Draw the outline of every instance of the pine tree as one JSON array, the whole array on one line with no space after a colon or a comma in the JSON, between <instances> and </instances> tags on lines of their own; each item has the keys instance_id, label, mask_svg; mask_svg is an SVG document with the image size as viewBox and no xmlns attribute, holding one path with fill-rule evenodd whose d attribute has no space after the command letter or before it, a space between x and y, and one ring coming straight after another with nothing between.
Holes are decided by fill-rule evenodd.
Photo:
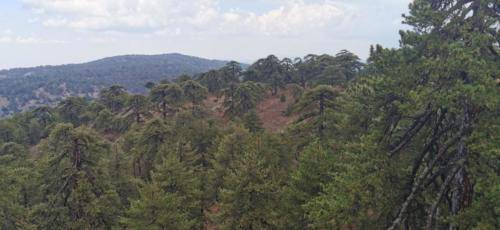
<instances>
[{"instance_id":1,"label":"pine tree","mask_svg":"<svg viewBox=\"0 0 500 230\"><path fill-rule=\"evenodd\" d=\"M292 109L295 113L301 113L301 115L296 122L298 123L305 122L308 126L312 127L315 131L313 131L318 137L323 138L325 130L332 127L329 123L330 114L332 110L335 106L335 100L340 94L339 90L329 86L324 85L320 85L304 93L298 102L294 106Z\"/></svg>"},{"instance_id":2,"label":"pine tree","mask_svg":"<svg viewBox=\"0 0 500 230\"><path fill-rule=\"evenodd\" d=\"M114 112L116 112L124 108L127 102L127 98L128 94L126 92L125 88L121 86L114 85L110 87L102 90L101 90L99 94L99 101L103 104L109 109Z\"/></svg>"},{"instance_id":3,"label":"pine tree","mask_svg":"<svg viewBox=\"0 0 500 230\"><path fill-rule=\"evenodd\" d=\"M265 157L260 150L258 139L246 145L242 156L238 157L233 164L233 169L224 178L224 184L221 191L220 210L219 222L222 229L269 229L276 228L278 223L278 214L277 210L278 198L280 187L275 180L272 169L265 161Z\"/></svg>"},{"instance_id":4,"label":"pine tree","mask_svg":"<svg viewBox=\"0 0 500 230\"><path fill-rule=\"evenodd\" d=\"M192 80L190 80L182 82L181 87L182 87L184 96L192 103L192 108L194 112L194 110L196 105L198 105L203 102L203 100L207 98L208 93L208 89L197 82Z\"/></svg>"},{"instance_id":5,"label":"pine tree","mask_svg":"<svg viewBox=\"0 0 500 230\"><path fill-rule=\"evenodd\" d=\"M181 87L176 84L159 84L152 88L150 92L150 97L151 101L157 105L164 119L167 117L169 113L175 113L177 108L180 106L183 100L183 93Z\"/></svg>"},{"instance_id":6,"label":"pine tree","mask_svg":"<svg viewBox=\"0 0 500 230\"><path fill-rule=\"evenodd\" d=\"M227 86L226 82L224 80L223 73L217 70L211 70L201 75L198 80L203 85L207 88L210 93L217 93L219 92Z\"/></svg>"},{"instance_id":7,"label":"pine tree","mask_svg":"<svg viewBox=\"0 0 500 230\"><path fill-rule=\"evenodd\" d=\"M154 119L147 123L144 127L139 134L137 143L132 147L131 151L133 154L133 175L146 180L150 180L150 172L154 167L154 166L162 156L163 150L169 137L173 136L171 131L165 122L159 119Z\"/></svg>"},{"instance_id":8,"label":"pine tree","mask_svg":"<svg viewBox=\"0 0 500 230\"><path fill-rule=\"evenodd\" d=\"M211 185L213 190L211 192L214 200L217 202L220 200L220 194L219 192L223 185L224 178L228 172L232 171L233 163L239 157L243 156L247 143L250 137L250 133L246 130L236 127L234 131L230 134L225 136L218 141L217 148L215 152L213 157L212 162L213 167L210 172L210 177Z\"/></svg>"},{"instance_id":9,"label":"pine tree","mask_svg":"<svg viewBox=\"0 0 500 230\"><path fill-rule=\"evenodd\" d=\"M5 229L31 229L35 226L30 225L28 211L35 201L36 187L35 181L38 175L36 173L33 169L33 164L27 160L28 155L27 151L23 146L11 142L0 145L0 194L3 194L0 198L0 228Z\"/></svg>"},{"instance_id":10,"label":"pine tree","mask_svg":"<svg viewBox=\"0 0 500 230\"><path fill-rule=\"evenodd\" d=\"M281 74L275 73L270 77L271 91L272 95L277 95L279 88L281 88L283 87L285 83L284 84L284 79Z\"/></svg>"},{"instance_id":11,"label":"pine tree","mask_svg":"<svg viewBox=\"0 0 500 230\"><path fill-rule=\"evenodd\" d=\"M79 125L82 123L81 120L81 114L83 114L87 105L87 102L82 98L73 97L69 97L59 103L58 108L58 110L59 114L64 121L69 122L75 125Z\"/></svg>"},{"instance_id":12,"label":"pine tree","mask_svg":"<svg viewBox=\"0 0 500 230\"><path fill-rule=\"evenodd\" d=\"M196 176L194 168L185 162L182 162L177 154L171 151L166 157L161 164L157 165L152 175L151 183L145 184L140 190L140 199L132 202L131 207L128 212L128 217L121 220L127 226L133 228L164 229L185 229L202 228L203 224L203 210L201 206L200 178Z\"/></svg>"},{"instance_id":13,"label":"pine tree","mask_svg":"<svg viewBox=\"0 0 500 230\"><path fill-rule=\"evenodd\" d=\"M361 114L353 114L349 118L360 122L359 132L346 146L351 146L342 153L344 165L337 166L339 172L332 183L327 186L327 192L311 204L311 216L320 227L332 220L346 220L355 228L374 227L386 227L393 230L405 226L430 229L440 228L457 229L459 222L473 228L481 224L492 227L489 217L468 221L459 217L463 214L474 215L471 206L482 198L496 194L489 188L482 188L483 194L476 194L472 181L482 180L483 185L491 184L497 177L490 173L496 169L488 164L471 163L492 160L486 150L471 143L479 143L482 137L490 137L496 123L495 119L489 119L498 109L498 88L494 82L499 70L492 67L498 65L494 27L495 21L494 10L495 4L491 1L449 1L419 0L410 5L410 15L405 17L406 23L413 27L412 31L401 32L402 47L398 49L373 49L368 73L374 73L359 81L360 85L354 86L358 94L353 101L347 101ZM477 173L477 167L491 176L484 177L484 173ZM345 214L354 207L356 212Z\"/></svg>"},{"instance_id":14,"label":"pine tree","mask_svg":"<svg viewBox=\"0 0 500 230\"><path fill-rule=\"evenodd\" d=\"M360 60L358 56L346 50L342 50L335 55L333 64L326 67L320 77L320 78L324 79L325 83L332 85L345 86L354 79L362 71L363 65Z\"/></svg>"},{"instance_id":15,"label":"pine tree","mask_svg":"<svg viewBox=\"0 0 500 230\"><path fill-rule=\"evenodd\" d=\"M229 61L221 70L225 76L225 82L230 83L235 83L239 82L239 78L242 73L243 70L242 69L241 64L235 61Z\"/></svg>"},{"instance_id":16,"label":"pine tree","mask_svg":"<svg viewBox=\"0 0 500 230\"><path fill-rule=\"evenodd\" d=\"M156 184L147 185L140 189L140 200L133 201L130 208L127 213L127 217L122 219L122 223L126 226L133 229L142 229L142 228L163 230L161 229L192 229L194 224L189 220L185 211L182 211L181 198L176 194L166 192Z\"/></svg>"},{"instance_id":17,"label":"pine tree","mask_svg":"<svg viewBox=\"0 0 500 230\"><path fill-rule=\"evenodd\" d=\"M399 175L404 174L404 168L389 164L390 160L382 153L376 150L376 142L365 137L360 144L353 144L327 156L332 164L325 164L326 170L320 172L321 177L317 177L315 185L304 187L301 183L299 191L306 192L301 194L316 194L301 204L305 214L305 222L310 228L323 229L343 228L348 229L356 228L365 229L384 229L387 225L386 214L396 202L399 192L405 190L398 182L403 178ZM313 169L305 174L315 176ZM416 208L415 213L422 211ZM321 182L319 188L317 182Z\"/></svg>"},{"instance_id":18,"label":"pine tree","mask_svg":"<svg viewBox=\"0 0 500 230\"><path fill-rule=\"evenodd\" d=\"M137 123L144 121L144 118L150 117L150 102L147 97L146 97L142 95L133 95L128 98L127 105L128 109L127 113L129 113L128 117L130 117Z\"/></svg>"},{"instance_id":19,"label":"pine tree","mask_svg":"<svg viewBox=\"0 0 500 230\"><path fill-rule=\"evenodd\" d=\"M103 228L113 226L116 222L120 208L118 196L107 179L107 172L97 166L102 157L108 150L105 144L96 139L96 135L84 127L75 128L70 124L59 124L54 129L47 140L43 145L43 151L46 155L41 163L43 167L42 175L44 179L43 191L44 201L33 208L33 219L40 228L62 229Z\"/></svg>"},{"instance_id":20,"label":"pine tree","mask_svg":"<svg viewBox=\"0 0 500 230\"><path fill-rule=\"evenodd\" d=\"M261 132L264 130L262 126L263 124L255 110L250 110L252 111L247 112L244 117L243 120L244 125L250 132L255 133Z\"/></svg>"},{"instance_id":21,"label":"pine tree","mask_svg":"<svg viewBox=\"0 0 500 230\"><path fill-rule=\"evenodd\" d=\"M309 226L311 221L306 218L307 213L304 207L315 198L321 195L324 191L323 186L333 181L334 170L333 153L326 150L319 141L315 141L308 146L300 156L297 169L293 171L291 178L287 186L283 192L283 214L287 220L285 223L287 229L304 229L311 226Z\"/></svg>"},{"instance_id":22,"label":"pine tree","mask_svg":"<svg viewBox=\"0 0 500 230\"><path fill-rule=\"evenodd\" d=\"M264 90L262 86L258 83L248 81L237 85L235 85L225 90L224 94L225 94L224 106L226 107L225 116L232 117L236 117L243 116L247 112L255 108L258 102L262 99Z\"/></svg>"}]
</instances>

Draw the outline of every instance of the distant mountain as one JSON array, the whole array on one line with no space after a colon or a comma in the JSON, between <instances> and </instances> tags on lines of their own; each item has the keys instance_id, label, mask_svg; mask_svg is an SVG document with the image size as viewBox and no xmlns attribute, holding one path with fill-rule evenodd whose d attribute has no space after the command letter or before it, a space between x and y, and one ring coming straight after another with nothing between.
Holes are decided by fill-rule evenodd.
<instances>
[{"instance_id":1,"label":"distant mountain","mask_svg":"<svg viewBox=\"0 0 500 230\"><path fill-rule=\"evenodd\" d=\"M120 85L135 93L145 92L144 84L148 82L157 82L164 79L171 80L180 75L185 74L191 75L204 72L213 69L217 69L225 65L226 61L204 59L196 57L173 53L174 54L150 55L130 55L110 57L82 64L73 64L54 66L44 66L29 68L18 68L6 70L0 70L0 117L14 113L27 110L42 105L54 105L65 97L72 96L82 96L95 97L101 88L113 85Z\"/></svg>"}]
</instances>

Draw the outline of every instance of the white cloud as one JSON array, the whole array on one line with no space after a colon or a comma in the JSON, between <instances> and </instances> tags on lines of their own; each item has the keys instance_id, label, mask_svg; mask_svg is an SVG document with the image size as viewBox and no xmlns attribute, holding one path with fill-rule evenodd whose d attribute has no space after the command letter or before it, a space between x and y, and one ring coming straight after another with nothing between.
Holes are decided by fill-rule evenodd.
<instances>
[{"instance_id":1,"label":"white cloud","mask_svg":"<svg viewBox=\"0 0 500 230\"><path fill-rule=\"evenodd\" d=\"M279 34L300 33L312 28L320 28L342 20L345 13L342 6L331 1L327 0L317 3L307 3L302 0L293 0L279 1L281 6L264 12L258 13L247 10L235 9L221 12L218 0L23 0L23 2L39 16L43 25L49 27L64 27L82 30L107 30L152 33L162 34L166 31L174 31L179 34L179 27L184 31L190 31L197 32L218 29L217 32Z\"/></svg>"},{"instance_id":2,"label":"white cloud","mask_svg":"<svg viewBox=\"0 0 500 230\"><path fill-rule=\"evenodd\" d=\"M52 40L42 39L37 37L31 36L25 37L21 36L17 36L3 35L4 36L0 36L0 43L19 44L63 44L67 43L66 41L58 40Z\"/></svg>"},{"instance_id":3,"label":"white cloud","mask_svg":"<svg viewBox=\"0 0 500 230\"><path fill-rule=\"evenodd\" d=\"M211 0L187 0L183 1L163 0L54 0L23 0L24 3L36 13L45 17L43 25L57 27L67 27L76 29L97 30L153 29L160 28L177 24L205 25L216 15L215 2Z\"/></svg>"},{"instance_id":4,"label":"white cloud","mask_svg":"<svg viewBox=\"0 0 500 230\"><path fill-rule=\"evenodd\" d=\"M300 0L285 1L283 5L276 9L271 10L260 15L251 12L231 11L223 14L224 24L241 28L243 26L265 34L279 34L302 33L308 30L320 28L337 23L340 23L346 15L344 11L344 7L331 1L326 1L319 3L312 3L308 4Z\"/></svg>"},{"instance_id":5,"label":"white cloud","mask_svg":"<svg viewBox=\"0 0 500 230\"><path fill-rule=\"evenodd\" d=\"M37 36L23 36L15 35L13 31L9 29L2 31L4 32L0 34L0 44L53 44L63 44L68 42L62 40L58 40L44 39Z\"/></svg>"}]
</instances>

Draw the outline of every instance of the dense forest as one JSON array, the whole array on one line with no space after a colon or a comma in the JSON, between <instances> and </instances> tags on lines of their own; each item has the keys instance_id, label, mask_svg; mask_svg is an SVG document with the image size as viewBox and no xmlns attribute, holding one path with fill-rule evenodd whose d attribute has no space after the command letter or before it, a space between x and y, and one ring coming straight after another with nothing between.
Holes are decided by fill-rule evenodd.
<instances>
[{"instance_id":1,"label":"dense forest","mask_svg":"<svg viewBox=\"0 0 500 230\"><path fill-rule=\"evenodd\" d=\"M371 47L369 57L365 63L351 52L344 50L334 55L314 55L293 59L280 59L272 55L259 60L244 70L237 62L229 62L222 68L195 75L184 75L171 82L148 83L148 95L129 94L124 87L115 85L101 90L96 100L71 96L54 107L41 107L0 121L0 229L500 229L500 92L499 5L496 0L415 0L403 20L413 29L400 32L400 48L390 49L377 45ZM273 101L271 107L285 108L271 117L260 108ZM277 117L285 122L268 122Z\"/></svg>"},{"instance_id":2,"label":"dense forest","mask_svg":"<svg viewBox=\"0 0 500 230\"><path fill-rule=\"evenodd\" d=\"M56 66L45 66L29 68L18 68L7 70L0 70L0 117L19 112L30 110L43 105L55 105L66 97L75 96L94 98L102 88L114 85L121 85L131 92L136 93L146 93L145 82L158 82L162 80L171 80L182 74L198 74L209 70L221 68L227 61L211 60L173 53L174 54L150 55L130 55L110 57L82 64L72 64Z\"/></svg>"}]
</instances>

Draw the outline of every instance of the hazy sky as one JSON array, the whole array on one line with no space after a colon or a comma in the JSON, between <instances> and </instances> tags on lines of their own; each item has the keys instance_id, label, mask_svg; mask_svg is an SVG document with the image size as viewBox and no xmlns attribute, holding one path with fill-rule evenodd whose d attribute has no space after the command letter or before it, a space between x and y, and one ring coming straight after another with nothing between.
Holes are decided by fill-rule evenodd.
<instances>
[{"instance_id":1,"label":"hazy sky","mask_svg":"<svg viewBox=\"0 0 500 230\"><path fill-rule=\"evenodd\" d=\"M391 47L397 47L399 38L398 30L402 28L401 14L407 11L409 0L0 0L0 69L15 67L83 62L104 57L125 54L154 54L175 52L203 57L250 62L269 54L291 57L302 56L311 53L324 53L333 54L342 49L347 49L366 59L370 44L380 44Z\"/></svg>"}]
</instances>

